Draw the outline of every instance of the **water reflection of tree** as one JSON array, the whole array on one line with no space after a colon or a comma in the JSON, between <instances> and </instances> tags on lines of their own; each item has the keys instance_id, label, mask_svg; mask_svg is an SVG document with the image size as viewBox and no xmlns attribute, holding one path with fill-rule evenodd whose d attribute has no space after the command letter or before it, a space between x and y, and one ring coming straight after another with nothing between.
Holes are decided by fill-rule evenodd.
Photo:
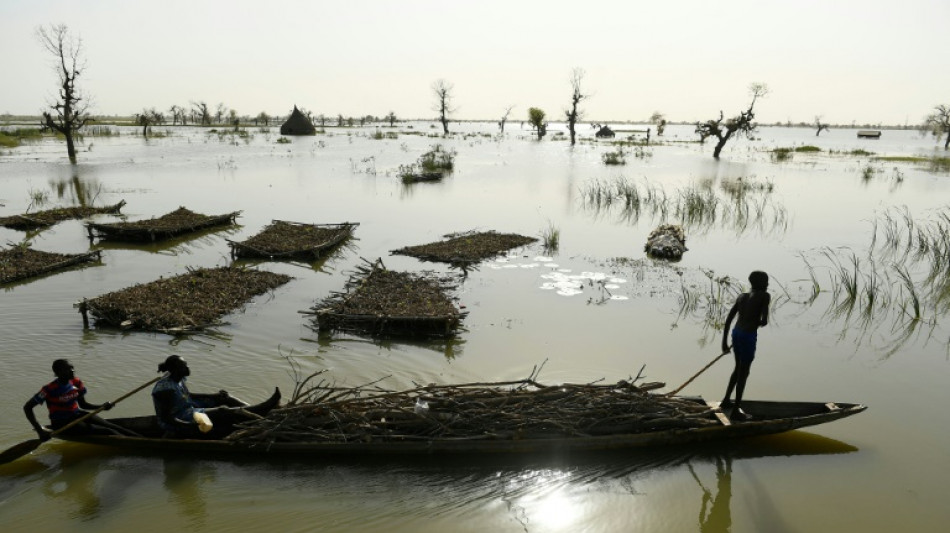
<instances>
[{"instance_id":1,"label":"water reflection of tree","mask_svg":"<svg viewBox=\"0 0 950 533\"><path fill-rule=\"evenodd\" d=\"M50 182L51 187L60 200L68 200L71 204L83 207L89 207L93 205L100 194L102 190L102 185L96 179L90 178L82 178L77 174L73 174L70 178L54 180Z\"/></svg>"}]
</instances>

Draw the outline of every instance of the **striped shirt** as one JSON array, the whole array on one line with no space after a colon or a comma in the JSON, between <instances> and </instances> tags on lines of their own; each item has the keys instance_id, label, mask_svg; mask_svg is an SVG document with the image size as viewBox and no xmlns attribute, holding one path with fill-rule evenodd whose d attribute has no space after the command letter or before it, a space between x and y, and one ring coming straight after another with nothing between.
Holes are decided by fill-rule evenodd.
<instances>
[{"instance_id":1,"label":"striped shirt","mask_svg":"<svg viewBox=\"0 0 950 533\"><path fill-rule=\"evenodd\" d=\"M44 386L32 399L36 405L46 403L51 421L71 420L80 411L79 400L87 391L81 379L75 377L64 384L56 380Z\"/></svg>"}]
</instances>

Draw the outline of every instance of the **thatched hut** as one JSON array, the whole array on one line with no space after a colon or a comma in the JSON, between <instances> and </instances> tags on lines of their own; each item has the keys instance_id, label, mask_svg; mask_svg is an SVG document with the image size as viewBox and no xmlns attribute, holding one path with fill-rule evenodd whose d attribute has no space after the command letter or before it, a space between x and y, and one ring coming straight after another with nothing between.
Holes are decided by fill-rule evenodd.
<instances>
[{"instance_id":1,"label":"thatched hut","mask_svg":"<svg viewBox=\"0 0 950 533\"><path fill-rule=\"evenodd\" d=\"M303 114L295 105L293 110L287 121L283 123L280 129L281 135L315 135L316 131L314 126L308 117Z\"/></svg>"},{"instance_id":2,"label":"thatched hut","mask_svg":"<svg viewBox=\"0 0 950 533\"><path fill-rule=\"evenodd\" d=\"M615 132L605 125L600 128L595 134L595 137L600 138L611 138L615 137Z\"/></svg>"}]
</instances>

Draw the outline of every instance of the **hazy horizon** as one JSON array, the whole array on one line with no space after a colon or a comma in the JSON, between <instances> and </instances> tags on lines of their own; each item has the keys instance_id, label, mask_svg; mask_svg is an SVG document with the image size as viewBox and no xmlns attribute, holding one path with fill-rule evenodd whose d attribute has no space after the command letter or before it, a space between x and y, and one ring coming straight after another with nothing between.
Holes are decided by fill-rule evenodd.
<instances>
[{"instance_id":1,"label":"hazy horizon","mask_svg":"<svg viewBox=\"0 0 950 533\"><path fill-rule=\"evenodd\" d=\"M530 106L543 108L551 121L560 121L569 103L571 70L584 69L584 121L644 121L656 110L674 122L692 122L732 114L749 105L748 84L766 82L772 92L756 104L757 120L762 124L812 122L817 115L832 124L915 125L948 97L950 40L943 26L950 17L950 3L935 0L822 2L809 0L791 3L674 1L657 5L607 1L580 8L562 1L507 3L489 0L473 5L431 1L297 2L276 0L265 4L246 2L89 2L11 0L0 5L0 41L5 52L1 114L36 115L53 99L57 84L50 57L34 36L38 26L63 23L82 40L87 67L78 84L93 101L93 115L127 117L152 106L162 111L200 101L235 109L239 115L286 115L294 104L326 117L396 114L397 118L434 119L432 83L441 78L453 86L455 120L497 120L513 105L509 120L523 121Z\"/></svg>"}]
</instances>

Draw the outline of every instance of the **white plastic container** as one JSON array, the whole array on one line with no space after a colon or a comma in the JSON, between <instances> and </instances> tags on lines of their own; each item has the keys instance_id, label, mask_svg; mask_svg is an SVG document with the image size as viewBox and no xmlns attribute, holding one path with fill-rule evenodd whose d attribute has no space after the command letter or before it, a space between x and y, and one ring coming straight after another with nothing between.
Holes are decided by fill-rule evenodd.
<instances>
[{"instance_id":1,"label":"white plastic container","mask_svg":"<svg viewBox=\"0 0 950 533\"><path fill-rule=\"evenodd\" d=\"M213 428L213 424L209 417L205 413L196 411L193 414L193 419L199 425L199 430L203 433L207 433Z\"/></svg>"}]
</instances>

